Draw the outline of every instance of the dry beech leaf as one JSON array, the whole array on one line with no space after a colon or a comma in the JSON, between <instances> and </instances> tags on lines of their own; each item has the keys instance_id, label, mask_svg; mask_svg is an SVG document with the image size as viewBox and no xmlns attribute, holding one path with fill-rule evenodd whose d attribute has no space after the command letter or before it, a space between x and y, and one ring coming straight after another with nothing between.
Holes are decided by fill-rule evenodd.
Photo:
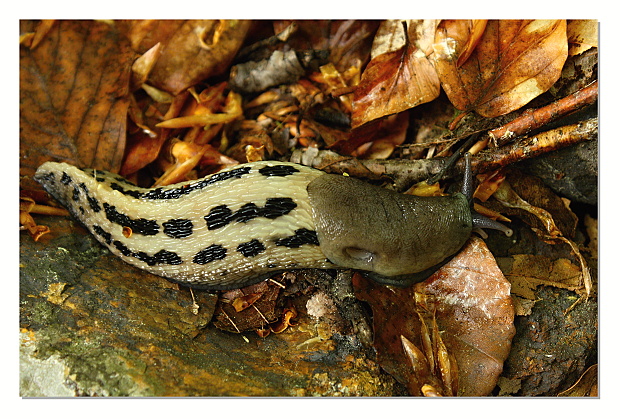
<instances>
[{"instance_id":1,"label":"dry beech leaf","mask_svg":"<svg viewBox=\"0 0 620 419\"><path fill-rule=\"evenodd\" d=\"M401 20L386 20L381 23L374 38L371 53L371 60L382 54L398 50L404 46L407 42L407 37L404 26Z\"/></svg>"},{"instance_id":2,"label":"dry beech leaf","mask_svg":"<svg viewBox=\"0 0 620 419\"><path fill-rule=\"evenodd\" d=\"M159 88L175 95L205 79L223 73L228 67L244 40L250 25L250 21L240 20L189 20L185 21L171 20L161 21L138 21L130 22L128 29L128 35L135 49L142 53L161 41L162 46L162 52L149 76L149 83Z\"/></svg>"},{"instance_id":3,"label":"dry beech leaf","mask_svg":"<svg viewBox=\"0 0 620 419\"><path fill-rule=\"evenodd\" d=\"M531 300L537 300L536 289L541 285L557 287L575 291L581 287L581 271L579 266L573 264L570 260L563 258L557 259L553 259L540 255L532 255L518 254L513 255L509 258L500 258L499 261L502 266L507 278L511 284L511 291L513 295Z\"/></svg>"},{"instance_id":4,"label":"dry beech leaf","mask_svg":"<svg viewBox=\"0 0 620 419\"><path fill-rule=\"evenodd\" d=\"M569 56L577 55L593 47L598 47L598 20L569 20L567 26L567 34L569 45Z\"/></svg>"},{"instance_id":5,"label":"dry beech leaf","mask_svg":"<svg viewBox=\"0 0 620 419\"><path fill-rule=\"evenodd\" d=\"M439 80L435 70L422 50L417 46L426 41L418 38L419 34L416 25L407 27L407 41L404 46L396 50L381 54L373 59L364 70L360 83L354 91L354 97L352 119L352 128L358 127L366 123L388 115L398 113L434 99L439 95ZM425 36L429 36L429 31L421 31ZM419 21L419 25L423 25L423 21Z\"/></svg>"},{"instance_id":6,"label":"dry beech leaf","mask_svg":"<svg viewBox=\"0 0 620 419\"><path fill-rule=\"evenodd\" d=\"M468 45L470 37L475 36L475 25L470 20L444 20L440 24L436 33L433 60L442 85L453 105L460 110L467 111L473 110L485 117L494 117L508 113L521 107L551 87L559 77L567 55L566 20L491 20L487 22L485 30L476 47L465 62L461 63L459 58L464 48Z\"/></svg>"},{"instance_id":7,"label":"dry beech leaf","mask_svg":"<svg viewBox=\"0 0 620 419\"><path fill-rule=\"evenodd\" d=\"M363 146L359 148L357 157L367 159L386 159L391 155L395 148L402 144L406 138L407 132L409 125L409 112L402 112L388 117L385 124L383 124L382 129L376 135L376 140L366 144L368 147Z\"/></svg>"},{"instance_id":8,"label":"dry beech leaf","mask_svg":"<svg viewBox=\"0 0 620 419\"><path fill-rule=\"evenodd\" d=\"M132 91L136 90L144 85L153 67L161 55L162 50L161 43L157 43L151 48L135 60L135 61L132 65L132 70L131 87Z\"/></svg>"},{"instance_id":9,"label":"dry beech leaf","mask_svg":"<svg viewBox=\"0 0 620 419\"><path fill-rule=\"evenodd\" d=\"M411 287L403 289L380 286L359 276L354 277L356 297L368 302L373 310L375 338L374 342L380 365L400 382L408 386L412 395L422 395L422 387L427 384L437 389L436 383L452 381L451 388L458 388L458 396L480 396L489 394L495 386L509 352L514 334L514 310L510 294L510 285L497 266L494 257L480 238L472 238L461 252L428 279ZM411 366L412 356L417 351L403 341L402 336L425 356L425 361L420 360L418 370L423 371L424 362L428 363L432 376L417 376ZM445 351L439 351L440 357L431 360L433 342L445 345ZM447 381L445 376L448 372L453 375Z\"/></svg>"},{"instance_id":10,"label":"dry beech leaf","mask_svg":"<svg viewBox=\"0 0 620 419\"><path fill-rule=\"evenodd\" d=\"M542 230L536 226L531 226L532 231L534 231L540 239L550 244L554 244L560 242L566 243L570 248L572 252L579 261L581 268L581 273L583 288L575 291L580 294L585 291L585 296L589 296L592 291L592 280L586 260L581 253L577 244L563 235L561 230L557 227L553 217L547 210L532 205L519 196L511 187L508 182L503 182L493 196L506 207L522 209L534 215L538 221L542 224Z\"/></svg>"},{"instance_id":11,"label":"dry beech leaf","mask_svg":"<svg viewBox=\"0 0 620 419\"><path fill-rule=\"evenodd\" d=\"M293 23L297 26L296 32L287 40L287 44L293 49L298 51L309 50L329 50L329 60L340 72L354 66L358 67L367 61L372 39L379 23L372 20L300 20L294 21L286 20L274 22L274 33L280 33Z\"/></svg>"},{"instance_id":12,"label":"dry beech leaf","mask_svg":"<svg viewBox=\"0 0 620 419\"><path fill-rule=\"evenodd\" d=\"M469 58L477 46L486 28L487 20L471 20L471 29L470 34L467 41L459 55L457 62L457 68L462 66Z\"/></svg>"},{"instance_id":13,"label":"dry beech leaf","mask_svg":"<svg viewBox=\"0 0 620 419\"><path fill-rule=\"evenodd\" d=\"M57 21L49 30L34 49L20 46L20 150L22 175L32 176L39 165L51 159L64 161L80 167L90 167L117 172L120 167L125 145L130 71L134 53L114 25L95 21ZM20 24L22 32L27 31L33 22L23 20Z\"/></svg>"}]
</instances>

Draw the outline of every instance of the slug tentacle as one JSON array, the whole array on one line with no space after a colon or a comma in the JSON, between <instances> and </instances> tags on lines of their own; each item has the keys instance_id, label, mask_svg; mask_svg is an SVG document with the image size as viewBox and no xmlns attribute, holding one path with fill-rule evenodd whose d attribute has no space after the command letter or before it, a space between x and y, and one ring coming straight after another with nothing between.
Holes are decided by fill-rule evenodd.
<instances>
[{"instance_id":1,"label":"slug tentacle","mask_svg":"<svg viewBox=\"0 0 620 419\"><path fill-rule=\"evenodd\" d=\"M513 232L511 229L498 222L488 218L476 212L473 207L473 178L471 166L471 155L468 151L464 156L465 166L461 193L466 196L469 203L472 217L473 229L492 229L501 231L508 237L512 236Z\"/></svg>"}]
</instances>

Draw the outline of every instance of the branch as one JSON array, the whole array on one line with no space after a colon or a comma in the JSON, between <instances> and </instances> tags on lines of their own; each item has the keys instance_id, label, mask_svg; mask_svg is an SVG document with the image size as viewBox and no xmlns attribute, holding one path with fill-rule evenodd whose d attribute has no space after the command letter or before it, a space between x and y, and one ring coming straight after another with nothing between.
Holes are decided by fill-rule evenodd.
<instances>
[{"instance_id":1,"label":"branch","mask_svg":"<svg viewBox=\"0 0 620 419\"><path fill-rule=\"evenodd\" d=\"M564 116L594 103L598 97L598 81L597 81L583 88L572 94L539 109L529 109L525 111L518 117L512 121L502 126L488 132L490 138L497 146L501 146L515 138L526 134Z\"/></svg>"},{"instance_id":2,"label":"branch","mask_svg":"<svg viewBox=\"0 0 620 419\"><path fill-rule=\"evenodd\" d=\"M400 191L408 189L414 183L425 180L441 171L445 163L445 158L415 160L385 159L375 159L363 160L347 156L343 156L328 150L318 150L314 148L302 150L298 149L293 152L290 161L323 170L329 173L347 173L352 176L377 180L389 178L394 183L395 189ZM511 164L582 142L596 140L598 135L598 118L592 118L575 124L564 126L528 137L500 148L483 151L477 154L472 162L474 172L481 173L493 171ZM463 171L464 163L460 160L456 166L455 170L448 171L444 179Z\"/></svg>"}]
</instances>

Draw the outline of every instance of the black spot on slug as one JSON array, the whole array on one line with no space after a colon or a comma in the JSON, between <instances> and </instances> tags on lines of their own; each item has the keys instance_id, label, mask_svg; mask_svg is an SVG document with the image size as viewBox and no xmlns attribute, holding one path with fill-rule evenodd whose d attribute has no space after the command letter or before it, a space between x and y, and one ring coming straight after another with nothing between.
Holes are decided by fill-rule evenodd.
<instances>
[{"instance_id":1,"label":"black spot on slug","mask_svg":"<svg viewBox=\"0 0 620 419\"><path fill-rule=\"evenodd\" d=\"M65 172L64 171L60 180L62 184L67 185L72 182L72 180L70 176Z\"/></svg>"},{"instance_id":2,"label":"black spot on slug","mask_svg":"<svg viewBox=\"0 0 620 419\"><path fill-rule=\"evenodd\" d=\"M87 186L86 187L85 183L81 182L78 186L86 193L88 193L89 192Z\"/></svg>"},{"instance_id":3,"label":"black spot on slug","mask_svg":"<svg viewBox=\"0 0 620 419\"><path fill-rule=\"evenodd\" d=\"M79 206L78 209L83 216L85 213L85 211L83 207L81 206Z\"/></svg>"},{"instance_id":4,"label":"black spot on slug","mask_svg":"<svg viewBox=\"0 0 620 419\"><path fill-rule=\"evenodd\" d=\"M40 178L45 181L50 183L54 183L55 179L55 175L53 172L49 172L44 175L43 174Z\"/></svg>"},{"instance_id":5,"label":"black spot on slug","mask_svg":"<svg viewBox=\"0 0 620 419\"><path fill-rule=\"evenodd\" d=\"M154 200L167 199L177 199L194 191L199 190L219 182L234 178L240 178L250 172L250 167L242 167L224 172L220 172L201 180L178 187L169 189L159 187L154 189L143 191L132 189L127 189L119 183L123 183L134 188L134 184L119 176L111 176L117 182L110 182L110 187L114 190L118 191L125 195L138 199L150 199ZM104 183L105 178L101 177L96 179Z\"/></svg>"},{"instance_id":6,"label":"black spot on slug","mask_svg":"<svg viewBox=\"0 0 620 419\"><path fill-rule=\"evenodd\" d=\"M241 253L246 257L252 257L257 255L265 251L265 246L257 239L250 240L252 241L239 244L236 249L237 251Z\"/></svg>"},{"instance_id":7,"label":"black spot on slug","mask_svg":"<svg viewBox=\"0 0 620 419\"><path fill-rule=\"evenodd\" d=\"M111 222L115 223L123 227L130 227L133 233L145 235L156 235L159 231L159 226L155 220L150 220L142 218L138 219L133 219L124 214L118 212L114 206L105 203L103 204L107 219Z\"/></svg>"},{"instance_id":8,"label":"black spot on slug","mask_svg":"<svg viewBox=\"0 0 620 419\"><path fill-rule=\"evenodd\" d=\"M77 186L74 186L73 188L73 192L72 199L75 201L79 201L80 191Z\"/></svg>"},{"instance_id":9,"label":"black spot on slug","mask_svg":"<svg viewBox=\"0 0 620 419\"><path fill-rule=\"evenodd\" d=\"M171 219L161 224L164 226L164 233L170 237L175 238L182 238L190 236L192 233L193 227L193 223L188 219Z\"/></svg>"},{"instance_id":10,"label":"black spot on slug","mask_svg":"<svg viewBox=\"0 0 620 419\"><path fill-rule=\"evenodd\" d=\"M262 211L262 216L270 219L274 219L283 215L287 214L298 206L291 198L267 198L265 206Z\"/></svg>"},{"instance_id":11,"label":"black spot on slug","mask_svg":"<svg viewBox=\"0 0 620 419\"><path fill-rule=\"evenodd\" d=\"M291 198L268 198L264 207L260 207L253 203L244 204L239 210L233 212L226 205L222 205L212 208L208 215L204 217L207 223L208 229L212 230L223 227L234 221L245 223L258 217L264 217L269 219L273 219L287 214L298 206Z\"/></svg>"},{"instance_id":12,"label":"black spot on slug","mask_svg":"<svg viewBox=\"0 0 620 419\"><path fill-rule=\"evenodd\" d=\"M204 217L207 224L208 230L213 230L222 227L226 225L232 221L232 211L225 205L220 205L212 208L208 215Z\"/></svg>"},{"instance_id":13,"label":"black spot on slug","mask_svg":"<svg viewBox=\"0 0 620 419\"><path fill-rule=\"evenodd\" d=\"M245 223L251 220L260 216L260 208L256 204L252 203L248 203L243 205L240 209L236 211L230 220L234 219L239 222Z\"/></svg>"},{"instance_id":14,"label":"black spot on slug","mask_svg":"<svg viewBox=\"0 0 620 419\"><path fill-rule=\"evenodd\" d=\"M195 263L203 265L216 260L220 260L225 258L227 249L220 245L214 244L200 251L194 256L193 261Z\"/></svg>"},{"instance_id":15,"label":"black spot on slug","mask_svg":"<svg viewBox=\"0 0 620 419\"><path fill-rule=\"evenodd\" d=\"M319 245L318 237L315 231L309 230L305 228L297 229L294 234L295 235L279 239L275 242L277 246L284 246L290 248L297 248L305 244Z\"/></svg>"},{"instance_id":16,"label":"black spot on slug","mask_svg":"<svg viewBox=\"0 0 620 419\"><path fill-rule=\"evenodd\" d=\"M112 177L119 182L124 183L127 185L135 187L136 185L133 183L129 181L121 176L115 175L112 176Z\"/></svg>"},{"instance_id":17,"label":"black spot on slug","mask_svg":"<svg viewBox=\"0 0 620 419\"><path fill-rule=\"evenodd\" d=\"M242 167L228 171L216 173L209 177L177 188L169 189L157 188L142 194L141 198L148 199L177 199L194 191L202 189L215 183L234 178L240 178L250 172L250 167Z\"/></svg>"},{"instance_id":18,"label":"black spot on slug","mask_svg":"<svg viewBox=\"0 0 620 419\"><path fill-rule=\"evenodd\" d=\"M111 244L112 242L112 237L110 233L105 231L103 228L98 225L93 225L93 229L95 233L103 238L107 244Z\"/></svg>"},{"instance_id":19,"label":"black spot on slug","mask_svg":"<svg viewBox=\"0 0 620 419\"><path fill-rule=\"evenodd\" d=\"M130 196L137 199L141 198L143 194L139 191L135 190L127 190L117 183L113 182L111 184L110 182L110 187L114 190L116 190L122 193L122 194ZM126 181L126 183L128 183L129 184L130 183Z\"/></svg>"},{"instance_id":20,"label":"black spot on slug","mask_svg":"<svg viewBox=\"0 0 620 419\"><path fill-rule=\"evenodd\" d=\"M133 255L133 252L128 248L121 242L117 240L116 240L112 243L115 247L115 248L119 250L124 256L128 257Z\"/></svg>"},{"instance_id":21,"label":"black spot on slug","mask_svg":"<svg viewBox=\"0 0 620 419\"><path fill-rule=\"evenodd\" d=\"M90 207L94 212L100 212L101 210L101 208L97 199L89 196L87 196L87 200Z\"/></svg>"},{"instance_id":22,"label":"black spot on slug","mask_svg":"<svg viewBox=\"0 0 620 419\"><path fill-rule=\"evenodd\" d=\"M273 166L265 166L258 170L260 174L267 177L272 176L287 176L299 172L299 170L292 166L286 165L275 165Z\"/></svg>"},{"instance_id":23,"label":"black spot on slug","mask_svg":"<svg viewBox=\"0 0 620 419\"><path fill-rule=\"evenodd\" d=\"M151 266L158 264L163 264L178 265L183 263L182 259L176 253L162 249L158 252L151 256L143 252L136 252L133 256Z\"/></svg>"}]
</instances>

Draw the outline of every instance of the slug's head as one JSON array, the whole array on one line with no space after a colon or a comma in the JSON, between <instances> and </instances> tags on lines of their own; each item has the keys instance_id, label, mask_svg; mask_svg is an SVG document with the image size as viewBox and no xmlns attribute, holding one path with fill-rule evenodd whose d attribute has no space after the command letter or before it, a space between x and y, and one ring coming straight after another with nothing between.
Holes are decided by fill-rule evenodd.
<instances>
[{"instance_id":1,"label":"slug's head","mask_svg":"<svg viewBox=\"0 0 620 419\"><path fill-rule=\"evenodd\" d=\"M401 194L348 177L326 174L312 181L307 187L318 239L322 252L333 263L343 267L365 271L366 275L377 282L388 285L407 286L426 279L460 250L470 236L473 228L488 228L501 230L508 236L513 233L510 229L473 211L471 180L471 166L466 155L466 175L462 191L451 196L437 197L420 197Z\"/></svg>"},{"instance_id":2,"label":"slug's head","mask_svg":"<svg viewBox=\"0 0 620 419\"><path fill-rule=\"evenodd\" d=\"M333 263L343 267L366 271L370 277L379 282L405 286L410 284L412 275L426 270L439 264L459 250L472 232L472 219L467 199L461 194L444 197L417 197L401 194L348 177L333 175L323 175L311 182L307 188L313 213L313 219L322 252Z\"/></svg>"}]
</instances>

